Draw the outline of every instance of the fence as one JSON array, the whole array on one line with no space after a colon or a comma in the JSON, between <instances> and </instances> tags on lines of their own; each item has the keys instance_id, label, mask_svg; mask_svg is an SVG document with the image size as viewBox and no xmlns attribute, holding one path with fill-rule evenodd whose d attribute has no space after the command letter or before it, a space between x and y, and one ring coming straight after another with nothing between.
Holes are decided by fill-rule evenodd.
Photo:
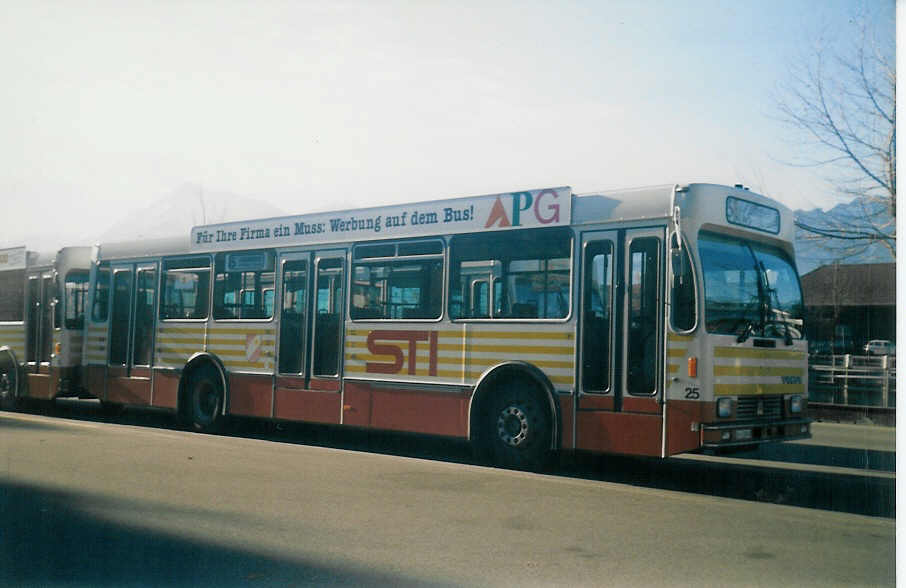
<instances>
[{"instance_id":1,"label":"fence","mask_svg":"<svg viewBox=\"0 0 906 588\"><path fill-rule=\"evenodd\" d=\"M848 355L810 355L809 360L809 402L851 406L894 408L896 399L896 356L858 356Z\"/></svg>"}]
</instances>

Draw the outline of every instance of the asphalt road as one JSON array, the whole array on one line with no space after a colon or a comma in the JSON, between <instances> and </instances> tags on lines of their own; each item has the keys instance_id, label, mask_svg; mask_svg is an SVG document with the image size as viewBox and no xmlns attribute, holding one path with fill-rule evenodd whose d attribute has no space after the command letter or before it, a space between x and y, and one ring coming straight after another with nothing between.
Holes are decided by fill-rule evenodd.
<instances>
[{"instance_id":1,"label":"asphalt road","mask_svg":"<svg viewBox=\"0 0 906 588\"><path fill-rule=\"evenodd\" d=\"M894 520L854 514L860 493L878 492L871 477L773 469L686 460L663 461L598 458L542 476L472 465L462 445L403 436L336 433L319 428L237 436L202 435L156 426L152 417L142 426L109 423L99 419L50 418L32 414L0 414L0 584L9 585L519 585L622 586L881 585L894 583ZM855 493L837 512L791 505L829 489L831 494ZM450 455L451 462L410 456ZM799 483L813 488L799 493L788 487Z\"/></svg>"}]
</instances>

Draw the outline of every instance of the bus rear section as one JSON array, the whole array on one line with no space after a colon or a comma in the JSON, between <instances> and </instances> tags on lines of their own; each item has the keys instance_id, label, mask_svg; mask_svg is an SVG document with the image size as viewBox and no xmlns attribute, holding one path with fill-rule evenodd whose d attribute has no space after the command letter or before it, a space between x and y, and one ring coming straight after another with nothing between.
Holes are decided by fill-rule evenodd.
<instances>
[{"instance_id":1,"label":"bus rear section","mask_svg":"<svg viewBox=\"0 0 906 588\"><path fill-rule=\"evenodd\" d=\"M66 247L53 254L38 254L20 247L0 251L0 397L5 408L13 407L19 399L29 398L48 400L65 396L80 396L86 394L81 367L84 325L84 311L87 297L90 251L89 247Z\"/></svg>"}]
</instances>

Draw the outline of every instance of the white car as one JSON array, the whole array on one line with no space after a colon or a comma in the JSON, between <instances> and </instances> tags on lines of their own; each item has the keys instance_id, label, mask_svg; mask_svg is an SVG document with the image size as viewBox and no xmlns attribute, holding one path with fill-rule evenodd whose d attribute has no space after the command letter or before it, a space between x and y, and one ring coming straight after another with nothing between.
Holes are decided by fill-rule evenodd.
<instances>
[{"instance_id":1,"label":"white car","mask_svg":"<svg viewBox=\"0 0 906 588\"><path fill-rule=\"evenodd\" d=\"M864 347L864 351L869 355L891 355L895 354L895 346L890 340L870 340Z\"/></svg>"}]
</instances>

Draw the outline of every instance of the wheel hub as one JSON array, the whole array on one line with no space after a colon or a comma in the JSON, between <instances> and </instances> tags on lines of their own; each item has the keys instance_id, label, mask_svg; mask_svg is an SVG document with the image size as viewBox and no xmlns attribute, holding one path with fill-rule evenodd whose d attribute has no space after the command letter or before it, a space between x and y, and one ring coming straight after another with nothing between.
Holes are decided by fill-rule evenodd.
<instances>
[{"instance_id":1,"label":"wheel hub","mask_svg":"<svg viewBox=\"0 0 906 588\"><path fill-rule=\"evenodd\" d=\"M497 422L497 427L499 439L508 445L513 447L517 447L525 442L527 438L529 430L529 419L524 407L512 405L505 408L498 417Z\"/></svg>"}]
</instances>

